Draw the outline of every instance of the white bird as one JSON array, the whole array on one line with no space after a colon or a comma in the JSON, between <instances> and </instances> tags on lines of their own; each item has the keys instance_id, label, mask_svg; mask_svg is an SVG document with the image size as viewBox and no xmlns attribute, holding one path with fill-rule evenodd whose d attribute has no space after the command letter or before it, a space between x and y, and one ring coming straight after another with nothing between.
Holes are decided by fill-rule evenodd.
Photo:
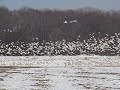
<instances>
[{"instance_id":1,"label":"white bird","mask_svg":"<svg viewBox=\"0 0 120 90\"><path fill-rule=\"evenodd\" d=\"M77 21L78 20L74 20L70 21L70 23L76 23Z\"/></svg>"},{"instance_id":2,"label":"white bird","mask_svg":"<svg viewBox=\"0 0 120 90\"><path fill-rule=\"evenodd\" d=\"M64 23L67 23L67 21L64 21Z\"/></svg>"},{"instance_id":3,"label":"white bird","mask_svg":"<svg viewBox=\"0 0 120 90\"><path fill-rule=\"evenodd\" d=\"M12 30L9 30L9 32L12 32Z\"/></svg>"}]
</instances>

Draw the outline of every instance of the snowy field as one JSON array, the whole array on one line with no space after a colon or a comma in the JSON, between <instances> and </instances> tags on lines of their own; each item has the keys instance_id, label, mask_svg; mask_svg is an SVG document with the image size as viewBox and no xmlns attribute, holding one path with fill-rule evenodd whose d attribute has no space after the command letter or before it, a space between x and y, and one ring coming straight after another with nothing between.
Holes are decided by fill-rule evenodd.
<instances>
[{"instance_id":1,"label":"snowy field","mask_svg":"<svg viewBox=\"0 0 120 90\"><path fill-rule=\"evenodd\" d=\"M67 66L74 67L94 67L92 66L97 67L95 66L100 67L116 67L120 66L120 56L90 56L82 55L80 56L13 56L15 57L10 56L6 56L0 57L0 64L1 68L3 66L12 66L27 67L58 67L62 66L62 67L64 66L67 67L65 66L69 67Z\"/></svg>"},{"instance_id":2,"label":"snowy field","mask_svg":"<svg viewBox=\"0 0 120 90\"><path fill-rule=\"evenodd\" d=\"M43 56L37 57L32 56L30 57L0 57L0 90L120 90L120 57L118 56L114 56L108 57L110 56Z\"/></svg>"}]
</instances>

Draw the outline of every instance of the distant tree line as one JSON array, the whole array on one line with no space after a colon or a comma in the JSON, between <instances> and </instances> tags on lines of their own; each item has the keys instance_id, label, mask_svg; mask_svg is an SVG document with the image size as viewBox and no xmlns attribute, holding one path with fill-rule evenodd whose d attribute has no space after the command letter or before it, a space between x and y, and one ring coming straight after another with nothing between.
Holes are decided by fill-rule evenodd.
<instances>
[{"instance_id":1,"label":"distant tree line","mask_svg":"<svg viewBox=\"0 0 120 90\"><path fill-rule=\"evenodd\" d=\"M78 36L80 36L79 39L81 41L85 40L89 38L89 34L94 33L95 36L101 38L105 36L107 32L107 34L112 35L115 33L120 33L120 11L114 11L116 10L110 11L104 11L94 8L82 8L74 10L55 10L45 9L41 10L29 8L20 8L22 9L12 11L5 7L0 7L0 38L1 42L8 43L20 41L18 42L32 42L36 40L36 37L39 42L48 41L61 41L64 39L67 41L76 41ZM73 20L77 22L72 22Z\"/></svg>"}]
</instances>

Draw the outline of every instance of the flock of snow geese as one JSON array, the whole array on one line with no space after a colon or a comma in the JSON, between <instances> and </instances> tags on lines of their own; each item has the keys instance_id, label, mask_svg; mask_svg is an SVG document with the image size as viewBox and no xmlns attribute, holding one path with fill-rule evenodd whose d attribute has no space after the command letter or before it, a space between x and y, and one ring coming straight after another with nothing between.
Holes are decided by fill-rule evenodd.
<instances>
[{"instance_id":1,"label":"flock of snow geese","mask_svg":"<svg viewBox=\"0 0 120 90\"><path fill-rule=\"evenodd\" d=\"M39 43L38 41L32 42L34 43L17 42L13 42L8 44L2 43L0 43L0 55L7 56L18 56L16 55L22 56L37 55L35 56L50 55L76 55L87 54L92 55L90 54L105 55L120 55L120 33L118 34L116 33L115 35L111 36L106 35L106 37L102 38L96 38L94 35L89 38L88 40L84 40L83 42L79 41L79 39L76 41L68 42L65 40L53 42L52 41L48 42Z\"/></svg>"}]
</instances>

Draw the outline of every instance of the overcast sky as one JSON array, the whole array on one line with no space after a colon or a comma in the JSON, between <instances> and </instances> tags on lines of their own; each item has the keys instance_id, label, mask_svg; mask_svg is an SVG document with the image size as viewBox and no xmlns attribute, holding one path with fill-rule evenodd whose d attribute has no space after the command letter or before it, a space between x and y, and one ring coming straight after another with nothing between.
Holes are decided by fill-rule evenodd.
<instances>
[{"instance_id":1,"label":"overcast sky","mask_svg":"<svg viewBox=\"0 0 120 90\"><path fill-rule=\"evenodd\" d=\"M106 10L116 9L116 10L120 9L120 0L0 0L0 6L6 6L10 9L12 10L21 8L22 7L30 7L40 9L47 8L54 9L52 8L63 9L74 9L84 7L93 7Z\"/></svg>"}]
</instances>

